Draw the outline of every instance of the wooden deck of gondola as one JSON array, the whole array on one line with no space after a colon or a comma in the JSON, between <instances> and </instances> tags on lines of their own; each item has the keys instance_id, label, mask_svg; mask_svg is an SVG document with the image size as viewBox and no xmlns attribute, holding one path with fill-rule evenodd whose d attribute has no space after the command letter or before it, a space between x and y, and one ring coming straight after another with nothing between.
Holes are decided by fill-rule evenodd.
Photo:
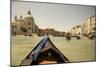
<instances>
[{"instance_id":1,"label":"wooden deck of gondola","mask_svg":"<svg viewBox=\"0 0 100 67\"><path fill-rule=\"evenodd\" d=\"M24 59L21 64L21 66L26 65L31 65L31 63L33 59Z\"/></svg>"}]
</instances>

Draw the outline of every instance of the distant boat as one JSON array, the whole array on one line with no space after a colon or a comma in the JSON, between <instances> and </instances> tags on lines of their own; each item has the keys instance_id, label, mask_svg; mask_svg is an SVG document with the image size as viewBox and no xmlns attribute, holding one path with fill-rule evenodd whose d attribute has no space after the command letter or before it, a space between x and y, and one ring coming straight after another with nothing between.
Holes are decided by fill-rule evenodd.
<instances>
[{"instance_id":1,"label":"distant boat","mask_svg":"<svg viewBox=\"0 0 100 67\"><path fill-rule=\"evenodd\" d=\"M44 37L38 44L29 54L21 63L20 65L23 66L29 65L33 65L46 64L53 64L66 63L70 63L70 61L57 49L51 41L49 37L47 35L45 36Z\"/></svg>"}]
</instances>

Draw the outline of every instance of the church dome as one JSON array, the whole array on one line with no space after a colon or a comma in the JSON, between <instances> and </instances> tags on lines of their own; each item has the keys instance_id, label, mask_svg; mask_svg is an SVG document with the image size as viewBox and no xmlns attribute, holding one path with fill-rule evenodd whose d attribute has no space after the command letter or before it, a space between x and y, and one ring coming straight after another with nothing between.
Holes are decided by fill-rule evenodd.
<instances>
[{"instance_id":1,"label":"church dome","mask_svg":"<svg viewBox=\"0 0 100 67\"><path fill-rule=\"evenodd\" d=\"M31 11L30 10L26 13L29 15L31 15Z\"/></svg>"},{"instance_id":2,"label":"church dome","mask_svg":"<svg viewBox=\"0 0 100 67\"><path fill-rule=\"evenodd\" d=\"M31 11L29 10L28 9L27 16L28 17L32 17Z\"/></svg>"}]
</instances>

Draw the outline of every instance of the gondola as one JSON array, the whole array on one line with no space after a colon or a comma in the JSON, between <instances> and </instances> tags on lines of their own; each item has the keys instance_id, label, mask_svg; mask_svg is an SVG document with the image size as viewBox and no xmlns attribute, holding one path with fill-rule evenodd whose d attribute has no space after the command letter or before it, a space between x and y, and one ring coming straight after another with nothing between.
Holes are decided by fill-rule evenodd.
<instances>
[{"instance_id":1,"label":"gondola","mask_svg":"<svg viewBox=\"0 0 100 67\"><path fill-rule=\"evenodd\" d=\"M24 60L23 59L20 65L20 66L33 65L46 64L53 64L66 63L70 63L69 59L64 56L56 47L52 42L49 37L48 35L45 35L43 39L39 42L35 48L33 49L32 50L27 56Z\"/></svg>"}]
</instances>

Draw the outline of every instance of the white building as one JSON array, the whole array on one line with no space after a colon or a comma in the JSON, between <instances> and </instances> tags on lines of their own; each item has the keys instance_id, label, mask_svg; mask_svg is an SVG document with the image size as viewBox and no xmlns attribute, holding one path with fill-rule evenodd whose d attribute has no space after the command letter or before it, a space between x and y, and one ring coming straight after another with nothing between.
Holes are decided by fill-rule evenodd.
<instances>
[{"instance_id":1,"label":"white building","mask_svg":"<svg viewBox=\"0 0 100 67\"><path fill-rule=\"evenodd\" d=\"M81 25L78 25L76 26L71 29L71 33L72 35L76 35L80 33L81 34L82 33L82 29Z\"/></svg>"},{"instance_id":2,"label":"white building","mask_svg":"<svg viewBox=\"0 0 100 67\"><path fill-rule=\"evenodd\" d=\"M31 15L31 11L28 11L27 14L27 16L23 18L21 15L19 18L16 16L15 15L13 23L11 23L12 29L12 33L19 34L29 35L36 31L37 27L38 28L36 24L35 23L33 16Z\"/></svg>"},{"instance_id":3,"label":"white building","mask_svg":"<svg viewBox=\"0 0 100 67\"><path fill-rule=\"evenodd\" d=\"M82 29L84 34L93 33L91 32L96 32L96 17L94 16L92 16L88 18L85 22L82 27L84 28Z\"/></svg>"},{"instance_id":4,"label":"white building","mask_svg":"<svg viewBox=\"0 0 100 67\"><path fill-rule=\"evenodd\" d=\"M79 33L83 35L84 34L95 33L96 31L96 17L94 16L92 16L88 18L83 24L79 25L76 26L71 29L71 33L74 35L75 35Z\"/></svg>"}]
</instances>

